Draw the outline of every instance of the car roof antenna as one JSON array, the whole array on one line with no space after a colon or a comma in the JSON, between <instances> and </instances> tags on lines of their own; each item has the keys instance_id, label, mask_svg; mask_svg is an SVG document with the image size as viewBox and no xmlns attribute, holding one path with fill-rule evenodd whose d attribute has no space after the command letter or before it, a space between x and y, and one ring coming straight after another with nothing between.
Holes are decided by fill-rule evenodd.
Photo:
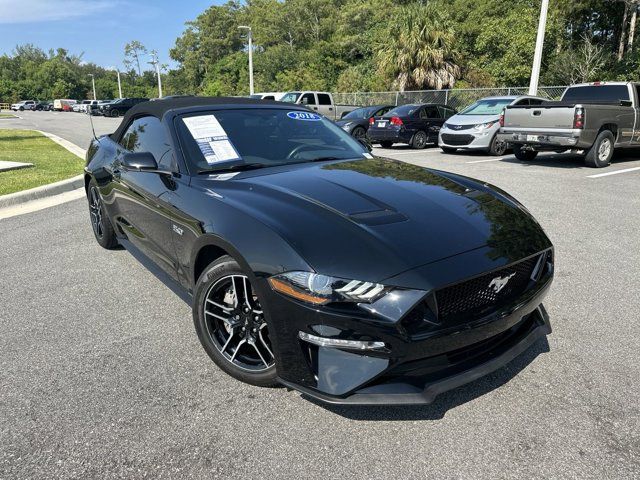
<instances>
[{"instance_id":1,"label":"car roof antenna","mask_svg":"<svg viewBox=\"0 0 640 480\"><path fill-rule=\"evenodd\" d=\"M92 131L94 139L97 140L98 140L97 136L96 135L92 117L93 117L91 110L92 109L89 109L88 114L90 121Z\"/></svg>"}]
</instances>

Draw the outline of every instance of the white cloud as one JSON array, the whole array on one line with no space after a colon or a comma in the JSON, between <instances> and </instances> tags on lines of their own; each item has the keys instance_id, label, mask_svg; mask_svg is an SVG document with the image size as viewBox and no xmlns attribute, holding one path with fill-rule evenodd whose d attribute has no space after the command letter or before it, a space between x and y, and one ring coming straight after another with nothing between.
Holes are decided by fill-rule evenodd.
<instances>
[{"instance_id":1,"label":"white cloud","mask_svg":"<svg viewBox=\"0 0 640 480\"><path fill-rule=\"evenodd\" d=\"M61 21L87 17L117 6L117 2L104 0L0 0L0 24L35 23Z\"/></svg>"}]
</instances>

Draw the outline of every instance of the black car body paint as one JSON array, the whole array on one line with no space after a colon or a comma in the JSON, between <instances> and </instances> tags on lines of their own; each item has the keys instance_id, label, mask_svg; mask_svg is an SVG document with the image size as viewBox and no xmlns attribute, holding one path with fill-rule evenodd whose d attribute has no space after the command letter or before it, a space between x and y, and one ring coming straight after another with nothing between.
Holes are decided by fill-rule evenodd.
<instances>
[{"instance_id":1,"label":"black car body paint","mask_svg":"<svg viewBox=\"0 0 640 480\"><path fill-rule=\"evenodd\" d=\"M95 179L116 232L191 295L206 262L225 252L235 258L247 273L264 306L273 344L279 381L325 401L339 403L428 403L438 393L497 369L550 330L548 318L541 303L553 279L553 247L546 234L525 208L499 189L470 178L378 157L283 165L219 175L192 175L176 122L182 115L245 108L305 110L276 102L179 100L170 108L137 106L126 118L117 133L93 141L87 153L86 180ZM394 289L375 302L310 305L275 292L267 280L274 275L292 271L315 272L330 276L388 285ZM142 112L158 116L175 162L175 172L123 170L120 159L126 152L118 142L128 123ZM312 345L300 339L299 333L385 343L384 351L363 352Z\"/></svg>"}]
</instances>

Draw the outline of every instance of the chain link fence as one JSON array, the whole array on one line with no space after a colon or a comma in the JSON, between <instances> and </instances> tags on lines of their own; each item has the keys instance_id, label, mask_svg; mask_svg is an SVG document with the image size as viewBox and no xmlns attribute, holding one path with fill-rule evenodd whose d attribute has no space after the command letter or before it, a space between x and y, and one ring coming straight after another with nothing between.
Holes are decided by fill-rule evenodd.
<instances>
[{"instance_id":1,"label":"chain link fence","mask_svg":"<svg viewBox=\"0 0 640 480\"><path fill-rule=\"evenodd\" d=\"M343 93L333 93L334 101L338 104L365 106L374 105L398 105L414 103L434 103L445 104L459 110L484 97L511 95L528 95L528 87L502 87L498 88L459 89L441 90L432 90L396 92L365 92ZM538 96L552 100L558 100L567 86L550 86L538 88Z\"/></svg>"}]
</instances>

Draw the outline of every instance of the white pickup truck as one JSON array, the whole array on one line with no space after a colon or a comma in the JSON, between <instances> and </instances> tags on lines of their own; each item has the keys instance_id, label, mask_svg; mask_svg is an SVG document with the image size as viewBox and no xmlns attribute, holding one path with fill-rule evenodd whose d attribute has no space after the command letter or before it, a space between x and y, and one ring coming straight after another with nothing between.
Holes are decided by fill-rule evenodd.
<instances>
[{"instance_id":1,"label":"white pickup truck","mask_svg":"<svg viewBox=\"0 0 640 480\"><path fill-rule=\"evenodd\" d=\"M339 120L346 114L358 108L358 106L350 105L336 105L330 92L308 91L291 91L284 94L279 101L303 105L316 112L332 120Z\"/></svg>"}]
</instances>

